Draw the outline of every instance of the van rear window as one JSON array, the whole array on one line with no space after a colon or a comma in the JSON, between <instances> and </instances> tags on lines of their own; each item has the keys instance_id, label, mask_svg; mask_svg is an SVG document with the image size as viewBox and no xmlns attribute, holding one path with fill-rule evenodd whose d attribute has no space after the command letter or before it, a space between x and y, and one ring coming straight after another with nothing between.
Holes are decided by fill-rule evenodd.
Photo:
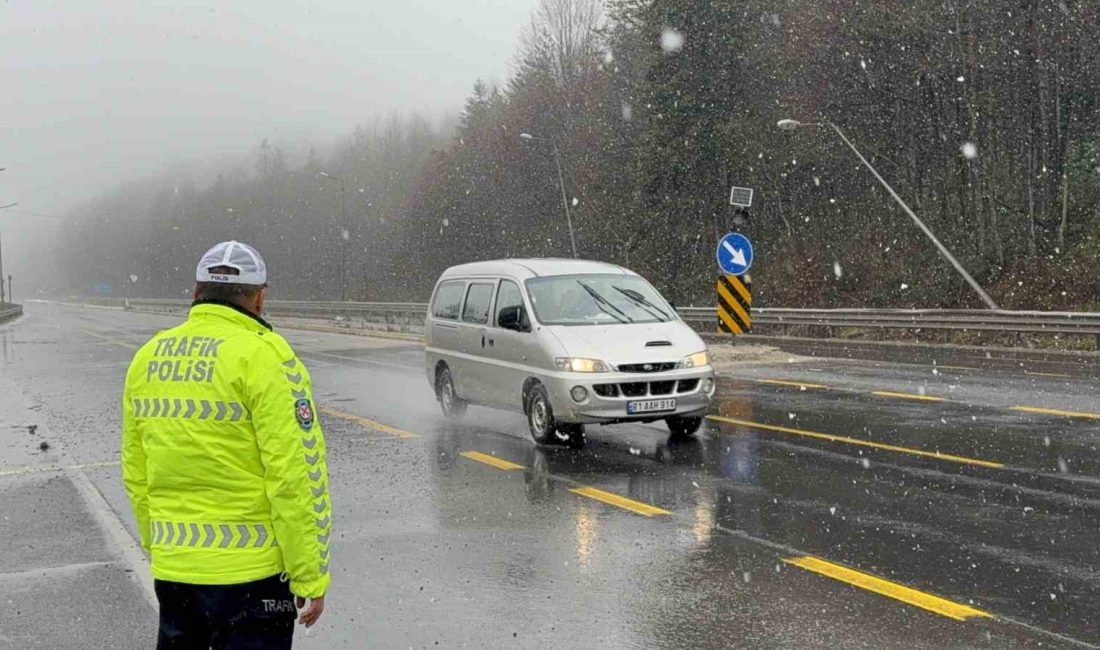
<instances>
[{"instance_id":1,"label":"van rear window","mask_svg":"<svg viewBox=\"0 0 1100 650\"><path fill-rule=\"evenodd\" d=\"M457 320L460 316L465 289L465 281L448 281L439 285L433 302L432 311L433 317L440 319Z\"/></svg>"}]
</instances>

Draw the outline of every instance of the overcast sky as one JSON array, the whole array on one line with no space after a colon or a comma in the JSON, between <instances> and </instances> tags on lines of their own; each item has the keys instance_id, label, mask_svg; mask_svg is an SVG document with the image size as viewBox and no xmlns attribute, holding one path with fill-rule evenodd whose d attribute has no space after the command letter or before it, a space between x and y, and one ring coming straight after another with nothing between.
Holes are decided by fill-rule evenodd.
<instances>
[{"instance_id":1,"label":"overcast sky","mask_svg":"<svg viewBox=\"0 0 1100 650\"><path fill-rule=\"evenodd\" d=\"M373 115L416 110L431 118L458 111L477 77L503 81L508 75L518 37L536 0L235 0L228 2L173 0L5 0L0 5L0 165L0 206L17 200L21 206L0 212L0 231L4 235L5 273L26 272L26 254L36 215L58 214L118 182L160 170L171 163L245 154L263 139L327 142Z\"/></svg>"}]
</instances>

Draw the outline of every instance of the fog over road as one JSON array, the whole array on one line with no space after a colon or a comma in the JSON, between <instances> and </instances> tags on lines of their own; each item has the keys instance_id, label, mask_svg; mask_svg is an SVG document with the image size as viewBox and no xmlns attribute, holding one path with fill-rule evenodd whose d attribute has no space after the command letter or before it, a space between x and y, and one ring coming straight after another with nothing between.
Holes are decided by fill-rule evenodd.
<instances>
[{"instance_id":1,"label":"fog over road","mask_svg":"<svg viewBox=\"0 0 1100 650\"><path fill-rule=\"evenodd\" d=\"M824 360L746 364L727 372L714 416L696 440L674 444L660 425L591 427L585 448L539 447L532 443L521 415L475 409L458 425L442 418L423 373L421 348L414 342L299 330L282 330L311 370L327 441L335 521L333 585L325 618L308 634L297 632L300 648L400 647L919 648L1087 647L1100 643L1100 561L1096 545L1100 490L1096 379L1007 371ZM0 539L0 647L149 647L155 635L155 612L131 570L134 526L118 473L119 403L123 373L137 345L180 318L33 302L24 317L0 328L0 493L5 504Z\"/></svg>"}]
</instances>

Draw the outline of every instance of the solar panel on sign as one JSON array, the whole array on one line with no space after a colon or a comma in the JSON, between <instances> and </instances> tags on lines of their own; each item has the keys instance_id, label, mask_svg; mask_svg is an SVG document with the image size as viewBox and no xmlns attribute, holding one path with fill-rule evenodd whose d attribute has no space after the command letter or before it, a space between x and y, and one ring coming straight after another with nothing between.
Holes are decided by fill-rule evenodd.
<instances>
[{"instance_id":1,"label":"solar panel on sign","mask_svg":"<svg viewBox=\"0 0 1100 650\"><path fill-rule=\"evenodd\" d=\"M731 188L730 199L730 204L734 206L747 208L751 207L753 196L753 189L749 188L735 186Z\"/></svg>"}]
</instances>

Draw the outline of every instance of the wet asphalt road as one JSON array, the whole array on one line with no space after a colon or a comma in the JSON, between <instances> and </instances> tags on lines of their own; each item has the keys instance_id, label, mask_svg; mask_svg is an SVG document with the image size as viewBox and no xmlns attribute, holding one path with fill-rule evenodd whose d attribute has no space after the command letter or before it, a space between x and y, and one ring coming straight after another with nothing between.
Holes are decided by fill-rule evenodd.
<instances>
[{"instance_id":1,"label":"wet asphalt road","mask_svg":"<svg viewBox=\"0 0 1100 650\"><path fill-rule=\"evenodd\" d=\"M286 329L287 336L311 369L327 438L335 515L334 584L325 618L308 636L299 632L300 647L956 648L1079 647L1100 644L1100 459L1100 403L1095 380L1004 371L813 359L746 364L729 371L709 429L690 442L670 443L659 425L590 428L586 448L535 447L520 415L475 409L458 425L441 418L421 368L422 355L415 343ZM23 319L0 328L0 488L6 525L0 533L0 647L151 647L156 618L109 536L100 533L75 485L85 475L133 536L132 521L118 475L118 402L124 370L134 349L154 331L175 324L179 318L32 303Z\"/></svg>"}]
</instances>

